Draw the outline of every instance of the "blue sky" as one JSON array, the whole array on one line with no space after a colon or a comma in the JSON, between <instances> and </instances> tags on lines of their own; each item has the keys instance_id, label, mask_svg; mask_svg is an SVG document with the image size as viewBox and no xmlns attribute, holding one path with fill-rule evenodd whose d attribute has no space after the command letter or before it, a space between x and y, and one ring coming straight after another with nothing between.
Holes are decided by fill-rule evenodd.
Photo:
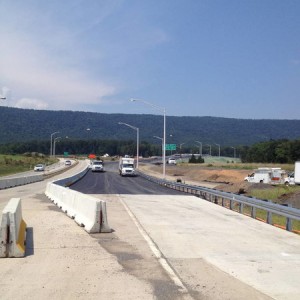
<instances>
[{"instance_id":1,"label":"blue sky","mask_svg":"<svg viewBox=\"0 0 300 300\"><path fill-rule=\"evenodd\" d=\"M129 98L137 98L165 108L168 116L213 116L234 118L269 119L299 119L300 100L300 0L252 0L226 1L202 0L53 0L49 1L33 0L0 0L0 93L8 98L0 104L16 107L53 110L88 111L106 113L156 114L160 112L142 103L131 103Z\"/></svg>"}]
</instances>

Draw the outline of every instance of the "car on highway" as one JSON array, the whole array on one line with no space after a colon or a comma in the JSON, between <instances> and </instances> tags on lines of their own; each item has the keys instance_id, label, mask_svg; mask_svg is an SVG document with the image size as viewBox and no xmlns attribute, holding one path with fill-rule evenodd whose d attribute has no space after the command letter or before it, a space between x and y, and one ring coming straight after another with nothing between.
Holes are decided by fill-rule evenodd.
<instances>
[{"instance_id":1,"label":"car on highway","mask_svg":"<svg viewBox=\"0 0 300 300\"><path fill-rule=\"evenodd\" d=\"M45 165L41 164L37 164L34 168L34 171L45 171Z\"/></svg>"},{"instance_id":2,"label":"car on highway","mask_svg":"<svg viewBox=\"0 0 300 300\"><path fill-rule=\"evenodd\" d=\"M65 163L66 166L69 166L73 163L69 160L66 160Z\"/></svg>"},{"instance_id":3,"label":"car on highway","mask_svg":"<svg viewBox=\"0 0 300 300\"><path fill-rule=\"evenodd\" d=\"M104 172L103 160L102 162L101 160L99 161L95 160L97 161L93 161L91 167L92 172Z\"/></svg>"},{"instance_id":4,"label":"car on highway","mask_svg":"<svg viewBox=\"0 0 300 300\"><path fill-rule=\"evenodd\" d=\"M176 164L176 159L174 158L169 158L167 162L169 164L177 165Z\"/></svg>"}]
</instances>

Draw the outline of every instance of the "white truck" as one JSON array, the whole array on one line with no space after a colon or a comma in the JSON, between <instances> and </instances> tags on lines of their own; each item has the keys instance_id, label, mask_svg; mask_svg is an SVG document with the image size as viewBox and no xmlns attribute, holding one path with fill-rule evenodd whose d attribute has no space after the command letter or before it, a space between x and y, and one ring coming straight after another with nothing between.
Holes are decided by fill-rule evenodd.
<instances>
[{"instance_id":1,"label":"white truck","mask_svg":"<svg viewBox=\"0 0 300 300\"><path fill-rule=\"evenodd\" d=\"M122 176L136 176L135 166L134 162L134 158L125 157L121 157L119 163L119 174Z\"/></svg>"},{"instance_id":2,"label":"white truck","mask_svg":"<svg viewBox=\"0 0 300 300\"><path fill-rule=\"evenodd\" d=\"M258 168L251 174L247 176L244 180L249 182L252 183L258 183L277 184L285 184L286 182L287 175L286 171L285 171L280 168Z\"/></svg>"}]
</instances>

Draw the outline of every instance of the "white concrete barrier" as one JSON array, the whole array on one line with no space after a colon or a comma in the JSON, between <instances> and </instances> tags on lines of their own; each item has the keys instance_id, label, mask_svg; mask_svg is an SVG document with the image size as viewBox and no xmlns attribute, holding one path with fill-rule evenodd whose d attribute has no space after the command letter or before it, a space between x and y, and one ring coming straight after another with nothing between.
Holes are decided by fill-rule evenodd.
<instances>
[{"instance_id":1,"label":"white concrete barrier","mask_svg":"<svg viewBox=\"0 0 300 300\"><path fill-rule=\"evenodd\" d=\"M2 215L0 227L0 257L7 257L8 253L7 254L8 248L7 250L8 238L8 215L6 214L4 215Z\"/></svg>"},{"instance_id":2,"label":"white concrete barrier","mask_svg":"<svg viewBox=\"0 0 300 300\"><path fill-rule=\"evenodd\" d=\"M108 226L107 213L106 207L106 203L105 201L101 201L101 208L100 223L101 227L100 231L104 233L108 233L112 232L111 228Z\"/></svg>"},{"instance_id":3,"label":"white concrete barrier","mask_svg":"<svg viewBox=\"0 0 300 300\"><path fill-rule=\"evenodd\" d=\"M2 213L1 230L1 249L0 253L1 257L24 257L26 248L25 246L26 236L26 224L22 217L21 198L12 198L5 207Z\"/></svg>"},{"instance_id":4,"label":"white concrete barrier","mask_svg":"<svg viewBox=\"0 0 300 300\"><path fill-rule=\"evenodd\" d=\"M42 181L43 179L43 175L41 174L37 175L33 175L25 176L10 178L6 178L0 179L0 189L10 188L13 187L27 184L35 182Z\"/></svg>"},{"instance_id":5,"label":"white concrete barrier","mask_svg":"<svg viewBox=\"0 0 300 300\"><path fill-rule=\"evenodd\" d=\"M108 224L107 219L106 205L105 201L100 200L91 196L83 194L65 187L56 184L50 181L47 185L45 193L48 198L49 198L70 217L74 219L76 223L83 227L88 233L107 232L111 232L111 229Z\"/></svg>"}]
</instances>

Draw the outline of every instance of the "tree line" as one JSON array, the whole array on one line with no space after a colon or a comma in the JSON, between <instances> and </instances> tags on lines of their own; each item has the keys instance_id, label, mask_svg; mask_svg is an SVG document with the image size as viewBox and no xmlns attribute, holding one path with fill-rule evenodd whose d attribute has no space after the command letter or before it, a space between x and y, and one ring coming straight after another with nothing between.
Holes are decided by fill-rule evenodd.
<instances>
[{"instance_id":1,"label":"tree line","mask_svg":"<svg viewBox=\"0 0 300 300\"><path fill-rule=\"evenodd\" d=\"M282 140L273 140L266 142L257 143L249 147L248 146L240 148L240 151L242 162L272 163L293 163L298 160L300 160L300 140L288 140L284 139Z\"/></svg>"},{"instance_id":2,"label":"tree line","mask_svg":"<svg viewBox=\"0 0 300 300\"><path fill-rule=\"evenodd\" d=\"M293 163L300 159L300 140L291 140L284 139L280 140L273 140L257 143L250 146L225 147L221 147L220 155L228 157L236 157L240 158L242 162L271 163ZM120 155L136 155L136 141L132 140L125 140L121 141L111 140L79 140L63 139L55 143L55 155L64 155L65 152L71 155L87 155L92 153L98 156L102 156L107 153L111 156ZM0 145L0 154L21 154L33 152L41 153L46 155L50 155L50 141L44 141L37 140L27 142L11 143ZM139 146L139 154L144 157L159 156L162 154L162 146L157 144L152 144L146 141L142 141ZM199 148L195 146L187 146L172 152L167 150L166 155L170 155L181 152L182 153L199 154ZM215 147L211 149L212 156L218 156L218 149ZM208 154L208 150L203 146L203 154Z\"/></svg>"}]
</instances>

